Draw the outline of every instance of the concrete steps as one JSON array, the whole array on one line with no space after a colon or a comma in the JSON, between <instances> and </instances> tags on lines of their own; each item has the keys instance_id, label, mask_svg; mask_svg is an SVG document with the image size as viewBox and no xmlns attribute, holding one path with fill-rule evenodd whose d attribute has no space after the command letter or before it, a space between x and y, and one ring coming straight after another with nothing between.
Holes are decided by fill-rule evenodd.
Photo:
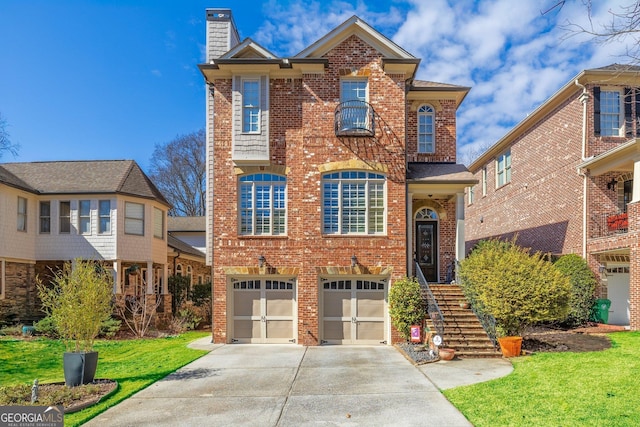
<instances>
[{"instance_id":1,"label":"concrete steps","mask_svg":"<svg viewBox=\"0 0 640 427\"><path fill-rule=\"evenodd\" d=\"M444 317L444 330L443 339L444 345L455 349L457 357L464 358L477 358L502 357L501 352L495 348L477 317L470 308L461 307L461 303L467 302L461 289L458 285L444 284L429 284L430 288ZM435 330L434 324L427 318L427 324L431 330Z\"/></svg>"}]
</instances>

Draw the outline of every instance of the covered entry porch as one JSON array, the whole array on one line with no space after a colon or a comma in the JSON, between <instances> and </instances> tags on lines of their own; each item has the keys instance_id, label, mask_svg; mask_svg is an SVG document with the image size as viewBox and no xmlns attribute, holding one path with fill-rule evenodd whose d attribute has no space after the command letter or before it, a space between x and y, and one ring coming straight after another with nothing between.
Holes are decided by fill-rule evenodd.
<instances>
[{"instance_id":1,"label":"covered entry porch","mask_svg":"<svg viewBox=\"0 0 640 427\"><path fill-rule=\"evenodd\" d=\"M464 165L452 163L409 163L407 173L407 246L408 274L415 275L416 263L429 283L447 283L454 279L455 262L465 257L464 211L465 201L465 189L478 183Z\"/></svg>"}]
</instances>

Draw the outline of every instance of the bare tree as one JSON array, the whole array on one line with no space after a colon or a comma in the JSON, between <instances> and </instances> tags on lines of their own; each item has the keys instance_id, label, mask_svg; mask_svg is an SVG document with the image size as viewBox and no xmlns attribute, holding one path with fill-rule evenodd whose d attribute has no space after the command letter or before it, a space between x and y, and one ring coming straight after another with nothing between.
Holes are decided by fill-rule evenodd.
<instances>
[{"instance_id":1,"label":"bare tree","mask_svg":"<svg viewBox=\"0 0 640 427\"><path fill-rule=\"evenodd\" d=\"M591 36L596 43L605 44L616 42L624 43L626 51L624 56L628 58L632 64L636 64L640 63L640 2L633 1L626 5L619 5L617 9L608 9L609 18L607 22L595 22L593 13L592 0L581 0L584 5L588 20L588 24L584 25L569 21L563 26L567 33L567 37L579 34L585 34ZM545 14L555 9L559 9L563 7L567 0L558 0L552 7L541 13Z\"/></svg>"},{"instance_id":2,"label":"bare tree","mask_svg":"<svg viewBox=\"0 0 640 427\"><path fill-rule=\"evenodd\" d=\"M206 173L205 147L206 143L205 132L201 130L185 135L179 135L173 140L165 144L156 144L151 160L150 177L159 189L174 207L168 213L172 216L204 216L206 199L205 194L206 185L205 181Z\"/></svg>"},{"instance_id":3,"label":"bare tree","mask_svg":"<svg viewBox=\"0 0 640 427\"><path fill-rule=\"evenodd\" d=\"M3 117L1 112L0 115L0 159L5 151L15 156L17 155L18 145L12 143L9 137L9 134L7 130L7 122Z\"/></svg>"},{"instance_id":4,"label":"bare tree","mask_svg":"<svg viewBox=\"0 0 640 427\"><path fill-rule=\"evenodd\" d=\"M462 147L458 147L457 158L457 163L463 164L468 167L472 163L483 154L491 147L491 143L485 143L480 146L475 146L470 144Z\"/></svg>"}]
</instances>

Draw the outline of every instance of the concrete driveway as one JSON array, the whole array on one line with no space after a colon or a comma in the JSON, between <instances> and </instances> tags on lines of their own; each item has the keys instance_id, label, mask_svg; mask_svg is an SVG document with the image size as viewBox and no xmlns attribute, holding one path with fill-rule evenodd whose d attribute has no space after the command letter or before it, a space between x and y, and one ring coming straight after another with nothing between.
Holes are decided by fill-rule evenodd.
<instances>
[{"instance_id":1,"label":"concrete driveway","mask_svg":"<svg viewBox=\"0 0 640 427\"><path fill-rule=\"evenodd\" d=\"M334 346L306 347L294 345L235 345L215 345L210 353L136 394L90 421L88 426L226 426L247 425L260 426L341 425L392 426L467 426L471 425L459 411L451 405L422 371L407 360L392 346Z\"/></svg>"}]
</instances>

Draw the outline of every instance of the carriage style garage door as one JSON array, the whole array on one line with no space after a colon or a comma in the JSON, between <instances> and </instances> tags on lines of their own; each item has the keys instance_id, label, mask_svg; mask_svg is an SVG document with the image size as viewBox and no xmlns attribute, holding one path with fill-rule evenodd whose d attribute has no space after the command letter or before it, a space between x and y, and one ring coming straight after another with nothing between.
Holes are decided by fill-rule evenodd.
<instances>
[{"instance_id":1,"label":"carriage style garage door","mask_svg":"<svg viewBox=\"0 0 640 427\"><path fill-rule=\"evenodd\" d=\"M385 307L386 283L381 280L343 279L341 280L327 279L321 281L322 343L335 344L377 344L386 343Z\"/></svg>"},{"instance_id":2,"label":"carriage style garage door","mask_svg":"<svg viewBox=\"0 0 640 427\"><path fill-rule=\"evenodd\" d=\"M241 343L295 343L296 288L294 280L275 280L253 279L251 280L232 280L232 299L231 303L232 311L231 315L233 327L232 342Z\"/></svg>"}]
</instances>

